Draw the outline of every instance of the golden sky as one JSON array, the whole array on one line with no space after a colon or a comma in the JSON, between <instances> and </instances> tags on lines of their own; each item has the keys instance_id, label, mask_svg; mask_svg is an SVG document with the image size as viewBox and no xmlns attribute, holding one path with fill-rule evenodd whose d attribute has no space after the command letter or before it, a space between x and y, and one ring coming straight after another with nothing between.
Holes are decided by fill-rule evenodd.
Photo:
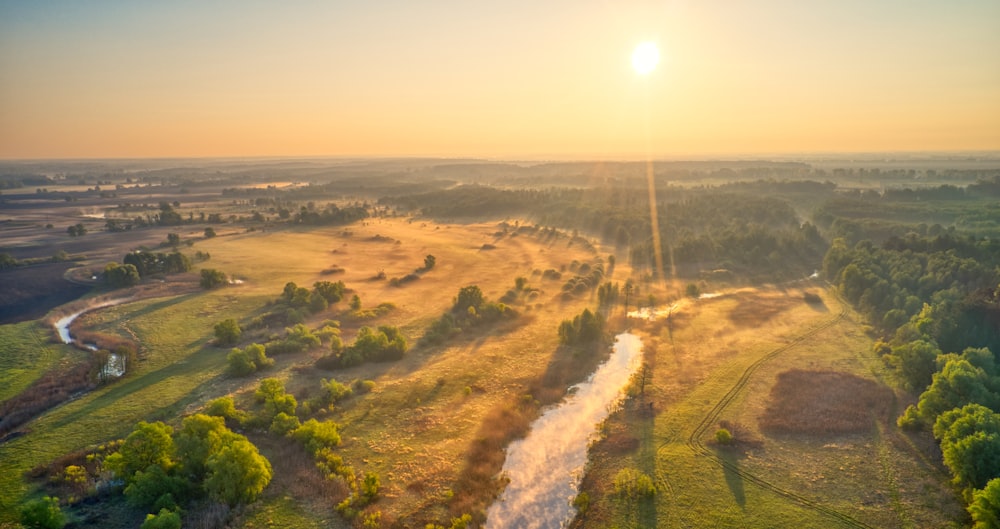
<instances>
[{"instance_id":1,"label":"golden sky","mask_svg":"<svg viewBox=\"0 0 1000 529\"><path fill-rule=\"evenodd\" d=\"M622 158L892 151L972 151L1000 149L1000 1L860 0L547 1L187 2L25 2L0 0L0 158L271 156L465 156L499 158ZM647 76L636 75L629 60L634 47L643 41L655 41L662 55L657 69Z\"/></svg>"}]
</instances>

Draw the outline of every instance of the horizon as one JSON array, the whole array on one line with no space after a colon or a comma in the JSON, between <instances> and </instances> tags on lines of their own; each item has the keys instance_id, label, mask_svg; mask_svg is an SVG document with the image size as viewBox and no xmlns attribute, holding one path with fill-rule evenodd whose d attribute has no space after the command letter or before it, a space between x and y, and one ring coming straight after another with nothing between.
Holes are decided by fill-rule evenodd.
<instances>
[{"instance_id":1,"label":"horizon","mask_svg":"<svg viewBox=\"0 0 1000 529\"><path fill-rule=\"evenodd\" d=\"M723 7L642 1L619 6L602 2L511 3L503 6L385 3L375 5L305 2L292 11L261 2L154 4L52 2L41 4L0 1L0 72L7 80L0 88L0 161L231 158L464 158L529 161L757 158L795 158L892 153L978 154L1000 152L1000 66L991 50L1000 49L1000 3L970 0L953 6L890 1L874 5L858 0L801 5L769 0ZM654 43L660 53L649 71L634 71L630 56L641 43Z\"/></svg>"}]
</instances>

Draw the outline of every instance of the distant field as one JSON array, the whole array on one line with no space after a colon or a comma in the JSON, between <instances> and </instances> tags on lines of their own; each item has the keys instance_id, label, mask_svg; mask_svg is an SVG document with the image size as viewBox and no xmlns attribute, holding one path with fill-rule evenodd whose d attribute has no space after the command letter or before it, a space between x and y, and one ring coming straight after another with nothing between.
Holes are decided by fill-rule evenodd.
<instances>
[{"instance_id":1,"label":"distant field","mask_svg":"<svg viewBox=\"0 0 1000 529\"><path fill-rule=\"evenodd\" d=\"M822 304L804 302L801 289L747 291L688 303L674 315L672 326L663 321L636 326L647 345L646 356L652 374L643 397L632 401L608 423L606 439L595 446L585 488L593 502L587 515L576 521L579 527L880 527L946 527L963 514L938 465L929 463L913 441L895 429L894 418L902 407L885 383L886 372L870 352L870 343L851 313L834 296L822 295ZM654 478L657 493L650 499L628 500L615 493L612 483L619 469L633 467ZM793 427L795 417L784 417L782 431L761 429L766 419L775 424L775 404L795 411L796 406L814 409L803 426ZM724 426L734 434L733 446L718 445L714 433ZM857 409L857 400L872 396L877 404ZM785 395L772 395L772 388L781 381Z\"/></svg>"}]
</instances>

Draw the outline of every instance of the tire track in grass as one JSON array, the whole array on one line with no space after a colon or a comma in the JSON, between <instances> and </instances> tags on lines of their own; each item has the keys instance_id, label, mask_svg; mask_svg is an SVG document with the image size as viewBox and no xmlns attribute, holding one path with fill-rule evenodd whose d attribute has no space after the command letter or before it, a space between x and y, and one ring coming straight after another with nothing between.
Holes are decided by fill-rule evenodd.
<instances>
[{"instance_id":1,"label":"tire track in grass","mask_svg":"<svg viewBox=\"0 0 1000 529\"><path fill-rule=\"evenodd\" d=\"M697 455L705 457L728 472L732 472L744 480L771 492L794 501L804 507L832 518L844 526L865 529L875 528L853 517L800 494L780 487L721 458L702 443L701 439L712 424L716 422L724 410L728 407L747 384L752 376L761 366L782 353L801 344L818 333L835 325L846 318L847 308L842 302L839 314L825 322L819 324L785 344L762 356L745 368L741 376L725 395L706 414L687 438L685 444ZM664 449L676 439L672 438L664 441L657 452Z\"/></svg>"}]
</instances>

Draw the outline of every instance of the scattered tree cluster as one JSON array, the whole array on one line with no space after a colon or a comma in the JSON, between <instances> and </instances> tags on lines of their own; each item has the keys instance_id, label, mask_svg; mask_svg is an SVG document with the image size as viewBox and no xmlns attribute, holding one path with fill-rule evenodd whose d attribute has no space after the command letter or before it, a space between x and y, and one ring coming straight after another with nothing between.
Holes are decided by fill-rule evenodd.
<instances>
[{"instance_id":1,"label":"scattered tree cluster","mask_svg":"<svg viewBox=\"0 0 1000 529\"><path fill-rule=\"evenodd\" d=\"M105 267L103 273L103 277L106 284L113 288L122 288L136 285L140 280L140 276L137 269L134 265L130 264L119 265L118 263L108 263Z\"/></svg>"},{"instance_id":2,"label":"scattered tree cluster","mask_svg":"<svg viewBox=\"0 0 1000 529\"><path fill-rule=\"evenodd\" d=\"M592 343L602 339L605 321L604 317L600 312L596 313L592 312L588 309L584 309L582 313L576 316L571 320L564 320L560 325L558 330L561 343L567 345L576 345Z\"/></svg>"},{"instance_id":3,"label":"scattered tree cluster","mask_svg":"<svg viewBox=\"0 0 1000 529\"><path fill-rule=\"evenodd\" d=\"M135 267L140 277L146 277L156 274L165 274L186 272L191 269L191 261L187 256L179 252L163 253L138 250L129 253L124 257L123 262L126 265L131 265Z\"/></svg>"},{"instance_id":4,"label":"scattered tree cluster","mask_svg":"<svg viewBox=\"0 0 1000 529\"><path fill-rule=\"evenodd\" d=\"M341 351L332 353L330 357L320 360L320 365L330 367L349 367L359 365L366 362L377 362L398 360L403 357L408 348L407 340L396 327L383 325L376 328L365 326L360 328L354 342L345 347Z\"/></svg>"},{"instance_id":5,"label":"scattered tree cluster","mask_svg":"<svg viewBox=\"0 0 1000 529\"><path fill-rule=\"evenodd\" d=\"M140 422L133 431L120 445L119 449L104 460L104 465L116 477L124 481L124 494L131 505L149 510L153 517L146 520L150 524L165 523L191 501L206 497L229 506L253 502L270 482L272 471L270 464L247 438L228 429L223 418L200 414L185 417L176 433L170 426L160 422L151 423Z\"/></svg>"},{"instance_id":6,"label":"scattered tree cluster","mask_svg":"<svg viewBox=\"0 0 1000 529\"><path fill-rule=\"evenodd\" d=\"M463 329L496 322L503 319L516 317L516 312L502 302L489 302L485 298L479 286L471 285L460 289L454 300L451 310L445 313L430 326L420 341L424 344L439 344L462 331Z\"/></svg>"}]
</instances>

